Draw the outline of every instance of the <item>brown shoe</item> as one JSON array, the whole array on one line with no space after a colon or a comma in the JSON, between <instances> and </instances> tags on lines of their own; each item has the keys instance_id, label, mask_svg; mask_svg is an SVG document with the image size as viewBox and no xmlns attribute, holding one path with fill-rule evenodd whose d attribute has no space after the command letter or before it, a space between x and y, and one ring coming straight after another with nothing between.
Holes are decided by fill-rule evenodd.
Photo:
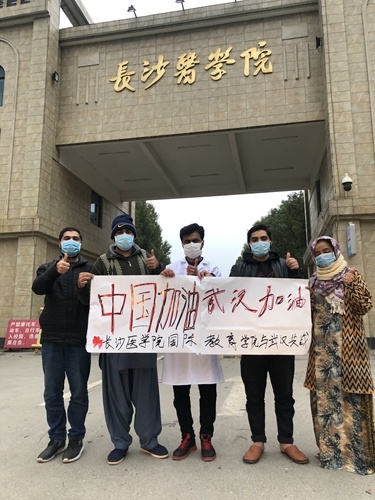
<instances>
[{"instance_id":1,"label":"brown shoe","mask_svg":"<svg viewBox=\"0 0 375 500\"><path fill-rule=\"evenodd\" d=\"M264 448L260 446L254 444L250 446L250 447L243 457L243 462L244 462L248 464L256 464L260 459L264 451Z\"/></svg>"},{"instance_id":2,"label":"brown shoe","mask_svg":"<svg viewBox=\"0 0 375 500\"><path fill-rule=\"evenodd\" d=\"M293 445L290 445L285 448L280 450L282 451L280 452L288 456L288 458L297 464L307 464L310 460L299 450L297 446Z\"/></svg>"}]
</instances>

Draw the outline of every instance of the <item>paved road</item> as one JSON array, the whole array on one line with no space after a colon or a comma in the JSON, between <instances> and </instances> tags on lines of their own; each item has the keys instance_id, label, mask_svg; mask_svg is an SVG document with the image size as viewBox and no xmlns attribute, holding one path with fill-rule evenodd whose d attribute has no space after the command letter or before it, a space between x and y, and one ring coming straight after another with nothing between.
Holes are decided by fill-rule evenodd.
<instances>
[{"instance_id":1,"label":"paved road","mask_svg":"<svg viewBox=\"0 0 375 500\"><path fill-rule=\"evenodd\" d=\"M201 461L199 451L192 454L184 461L158 460L139 452L139 444L136 437L124 462L117 466L109 466L105 459L112 446L106 428L102 412L100 373L97 364L97 357L93 356L90 380L90 403L84 453L79 461L64 465L59 457L49 463L39 464L36 460L37 455L46 445L48 440L42 394L43 389L41 356L31 351L23 352L0 352L1 399L0 404L1 440L0 452L1 464L0 500L58 500L63 499L76 500L152 500L231 499L303 500L307 499L334 500L375 500L375 476L359 476L341 471L328 471L320 469L314 456L316 452L310 415L308 390L302 388L307 358L300 358L296 360L295 395L296 402L295 443L311 458L308 465L296 465L279 452L276 440L276 430L271 392L267 397L267 419L268 441L266 451L258 465L249 465L242 463L242 456L250 444L243 389L239 374L239 358L226 358L222 360L226 382L218 387L218 414L213 442L217 451L217 459L213 462L205 463ZM159 440L171 451L179 444L180 436L172 401L172 387L161 385L163 431ZM192 394L195 417L197 414L197 393L194 387ZM375 374L375 351L371 351L373 373Z\"/></svg>"}]
</instances>

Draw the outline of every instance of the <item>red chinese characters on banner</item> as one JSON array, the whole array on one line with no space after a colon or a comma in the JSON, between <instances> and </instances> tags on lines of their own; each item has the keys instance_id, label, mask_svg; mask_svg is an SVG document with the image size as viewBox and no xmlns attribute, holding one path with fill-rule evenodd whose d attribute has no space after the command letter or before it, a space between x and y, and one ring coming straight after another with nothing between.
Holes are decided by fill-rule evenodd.
<instances>
[{"instance_id":1,"label":"red chinese characters on banner","mask_svg":"<svg viewBox=\"0 0 375 500\"><path fill-rule=\"evenodd\" d=\"M24 319L16 320L9 320L6 335L4 346L5 349L26 349L31 348L33 344L37 342L40 326L38 320L34 319L28 320Z\"/></svg>"}]
</instances>

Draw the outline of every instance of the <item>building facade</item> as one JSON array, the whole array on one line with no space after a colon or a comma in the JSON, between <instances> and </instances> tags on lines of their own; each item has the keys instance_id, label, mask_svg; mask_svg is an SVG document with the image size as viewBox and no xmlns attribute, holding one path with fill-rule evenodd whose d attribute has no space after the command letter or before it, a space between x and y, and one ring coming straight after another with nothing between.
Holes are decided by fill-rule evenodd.
<instances>
[{"instance_id":1,"label":"building facade","mask_svg":"<svg viewBox=\"0 0 375 500\"><path fill-rule=\"evenodd\" d=\"M133 212L135 200L235 194L300 189L306 192L307 241L323 233L337 238L350 265L363 272L371 290L375 290L375 267L372 262L375 225L374 46L375 0L252 0L92 25L78 3L56 0L5 0L0 5L0 245L3 266L1 283L0 336L4 338L8 319L37 317L41 299L30 292L37 265L57 256L57 235L62 227L73 224L82 230L84 255L92 260L109 246L110 220L122 210ZM80 13L73 28L59 29L60 7L72 13L74 6ZM366 318L369 342L375 344L375 311ZM342 181L348 175L351 190L344 190Z\"/></svg>"}]
</instances>

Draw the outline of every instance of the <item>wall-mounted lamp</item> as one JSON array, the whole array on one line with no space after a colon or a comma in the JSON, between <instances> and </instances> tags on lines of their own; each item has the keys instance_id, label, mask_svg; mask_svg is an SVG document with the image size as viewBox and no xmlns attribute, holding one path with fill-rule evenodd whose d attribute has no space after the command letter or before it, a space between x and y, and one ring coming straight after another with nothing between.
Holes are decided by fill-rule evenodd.
<instances>
[{"instance_id":1,"label":"wall-mounted lamp","mask_svg":"<svg viewBox=\"0 0 375 500\"><path fill-rule=\"evenodd\" d=\"M319 50L319 49L322 45L322 37L317 37L316 35L316 49Z\"/></svg>"},{"instance_id":2,"label":"wall-mounted lamp","mask_svg":"<svg viewBox=\"0 0 375 500\"><path fill-rule=\"evenodd\" d=\"M347 246L348 256L351 257L355 255L356 255L356 228L355 223L353 223L349 222L347 228L347 235L346 233L347 239Z\"/></svg>"},{"instance_id":3,"label":"wall-mounted lamp","mask_svg":"<svg viewBox=\"0 0 375 500\"><path fill-rule=\"evenodd\" d=\"M183 11L185 10L184 7L184 1L186 0L175 0L177 4L178 3L182 5L181 6Z\"/></svg>"},{"instance_id":4,"label":"wall-mounted lamp","mask_svg":"<svg viewBox=\"0 0 375 500\"><path fill-rule=\"evenodd\" d=\"M135 17L137 18L136 11L135 7L132 5L131 4L128 8L127 12L133 12Z\"/></svg>"},{"instance_id":5,"label":"wall-mounted lamp","mask_svg":"<svg viewBox=\"0 0 375 500\"><path fill-rule=\"evenodd\" d=\"M59 82L59 73L56 71L54 71L51 75L52 80L55 82Z\"/></svg>"},{"instance_id":6,"label":"wall-mounted lamp","mask_svg":"<svg viewBox=\"0 0 375 500\"><path fill-rule=\"evenodd\" d=\"M347 172L341 182L344 190L346 191L350 191L352 188L353 181L352 180L348 175Z\"/></svg>"}]
</instances>

